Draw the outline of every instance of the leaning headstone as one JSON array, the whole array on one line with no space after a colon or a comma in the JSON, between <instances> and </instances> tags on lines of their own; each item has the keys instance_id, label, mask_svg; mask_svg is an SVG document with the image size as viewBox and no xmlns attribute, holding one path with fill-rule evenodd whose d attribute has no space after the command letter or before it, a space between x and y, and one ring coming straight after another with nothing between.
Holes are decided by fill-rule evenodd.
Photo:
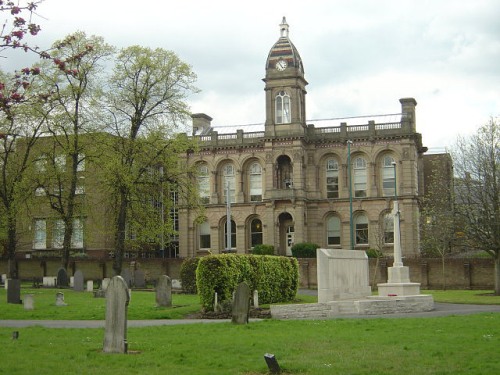
<instances>
[{"instance_id":1,"label":"leaning headstone","mask_svg":"<svg viewBox=\"0 0 500 375\"><path fill-rule=\"evenodd\" d=\"M131 274L129 269L125 269L121 271L121 276L125 282L128 288L131 288L132 284L132 279Z\"/></svg>"},{"instance_id":2,"label":"leaning headstone","mask_svg":"<svg viewBox=\"0 0 500 375\"><path fill-rule=\"evenodd\" d=\"M62 268L59 268L57 275L57 282L56 280L57 285L59 288L68 287L69 283L69 281L66 269L61 267Z\"/></svg>"},{"instance_id":3,"label":"leaning headstone","mask_svg":"<svg viewBox=\"0 0 500 375\"><path fill-rule=\"evenodd\" d=\"M143 270L139 269L134 272L134 286L137 288L145 288L146 286L145 278L145 274Z\"/></svg>"},{"instance_id":4,"label":"leaning headstone","mask_svg":"<svg viewBox=\"0 0 500 375\"><path fill-rule=\"evenodd\" d=\"M25 294L23 300L23 302L24 310L34 310L34 295L32 294Z\"/></svg>"},{"instance_id":5,"label":"leaning headstone","mask_svg":"<svg viewBox=\"0 0 500 375\"><path fill-rule=\"evenodd\" d=\"M155 288L156 292L156 302L157 306L168 307L172 307L172 286L170 277L166 275L162 275L159 279Z\"/></svg>"},{"instance_id":6,"label":"leaning headstone","mask_svg":"<svg viewBox=\"0 0 500 375\"><path fill-rule=\"evenodd\" d=\"M93 284L93 280L88 280L87 283L87 292L93 292L94 287Z\"/></svg>"},{"instance_id":7,"label":"leaning headstone","mask_svg":"<svg viewBox=\"0 0 500 375\"><path fill-rule=\"evenodd\" d=\"M55 305L58 306L67 306L67 305L64 300L64 293L60 292L57 292L56 294L56 298Z\"/></svg>"},{"instance_id":8,"label":"leaning headstone","mask_svg":"<svg viewBox=\"0 0 500 375\"><path fill-rule=\"evenodd\" d=\"M127 310L130 299L128 286L124 279L120 276L114 276L111 280L106 292L106 309L105 332L103 347L103 351L107 353L127 353L127 348L126 336L127 332Z\"/></svg>"},{"instance_id":9,"label":"leaning headstone","mask_svg":"<svg viewBox=\"0 0 500 375\"><path fill-rule=\"evenodd\" d=\"M7 303L15 304L19 304L21 303L20 294L21 284L20 279L8 279L7 284Z\"/></svg>"},{"instance_id":10,"label":"leaning headstone","mask_svg":"<svg viewBox=\"0 0 500 375\"><path fill-rule=\"evenodd\" d=\"M241 282L238 286L235 293L232 306L232 323L237 324L244 324L248 323L249 312L250 308L251 294L249 286L245 282Z\"/></svg>"},{"instance_id":11,"label":"leaning headstone","mask_svg":"<svg viewBox=\"0 0 500 375\"><path fill-rule=\"evenodd\" d=\"M101 289L104 291L106 291L110 282L111 279L109 278L105 278L102 280Z\"/></svg>"},{"instance_id":12,"label":"leaning headstone","mask_svg":"<svg viewBox=\"0 0 500 375\"><path fill-rule=\"evenodd\" d=\"M74 290L77 291L83 291L84 289L84 278L83 274L81 270L77 270L74 275Z\"/></svg>"}]
</instances>

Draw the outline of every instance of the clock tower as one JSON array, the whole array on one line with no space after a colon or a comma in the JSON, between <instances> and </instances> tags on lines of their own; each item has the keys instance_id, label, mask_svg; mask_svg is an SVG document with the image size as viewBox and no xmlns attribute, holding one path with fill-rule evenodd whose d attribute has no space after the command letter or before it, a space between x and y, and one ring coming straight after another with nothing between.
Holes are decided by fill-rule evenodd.
<instances>
[{"instance_id":1,"label":"clock tower","mask_svg":"<svg viewBox=\"0 0 500 375\"><path fill-rule=\"evenodd\" d=\"M266 75L264 79L266 96L266 110L265 133L266 137L283 136L300 136L304 135L306 127L306 116L305 99L306 93L305 86L308 84L304 77L304 70L301 58L296 48L289 38L289 26L286 21L284 16L280 27L280 37L270 50L266 63Z\"/></svg>"}]
</instances>

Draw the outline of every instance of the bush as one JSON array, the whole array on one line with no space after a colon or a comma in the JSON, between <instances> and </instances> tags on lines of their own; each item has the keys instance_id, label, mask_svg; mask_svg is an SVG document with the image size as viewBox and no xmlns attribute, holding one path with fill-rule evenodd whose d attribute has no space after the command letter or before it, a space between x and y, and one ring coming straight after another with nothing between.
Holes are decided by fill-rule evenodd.
<instances>
[{"instance_id":1,"label":"bush","mask_svg":"<svg viewBox=\"0 0 500 375\"><path fill-rule=\"evenodd\" d=\"M294 245L293 245L291 250L294 257L301 258L316 258L316 251L319 247L319 245L312 243L298 243Z\"/></svg>"},{"instance_id":2,"label":"bush","mask_svg":"<svg viewBox=\"0 0 500 375\"><path fill-rule=\"evenodd\" d=\"M181 281L182 289L185 293L192 294L197 294L196 277L196 271L200 258L187 258L182 262L180 270L180 277Z\"/></svg>"},{"instance_id":3,"label":"bush","mask_svg":"<svg viewBox=\"0 0 500 375\"><path fill-rule=\"evenodd\" d=\"M208 256L201 258L196 273L197 287L202 306L205 311L214 310L214 293L216 292L220 303L231 300L233 292L239 283L246 282L252 291L258 289L259 297L259 302L263 304L292 301L297 293L299 281L298 263L295 258L263 255L261 256L230 254Z\"/></svg>"},{"instance_id":4,"label":"bush","mask_svg":"<svg viewBox=\"0 0 500 375\"><path fill-rule=\"evenodd\" d=\"M366 249L366 253L368 257L369 258L379 258L383 256L383 253L376 249L368 249L367 251Z\"/></svg>"},{"instance_id":5,"label":"bush","mask_svg":"<svg viewBox=\"0 0 500 375\"><path fill-rule=\"evenodd\" d=\"M255 255L274 255L275 252L274 247L275 246L262 244L261 245L257 245L253 247L252 254Z\"/></svg>"}]
</instances>

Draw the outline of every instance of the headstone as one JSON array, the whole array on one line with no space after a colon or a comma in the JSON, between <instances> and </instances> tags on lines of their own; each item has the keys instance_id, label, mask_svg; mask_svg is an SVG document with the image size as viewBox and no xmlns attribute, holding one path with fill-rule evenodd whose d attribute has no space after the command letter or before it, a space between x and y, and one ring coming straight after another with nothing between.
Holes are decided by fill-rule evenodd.
<instances>
[{"instance_id":1,"label":"headstone","mask_svg":"<svg viewBox=\"0 0 500 375\"><path fill-rule=\"evenodd\" d=\"M109 278L105 278L102 280L101 289L104 291L106 291L110 282L111 279Z\"/></svg>"},{"instance_id":2,"label":"headstone","mask_svg":"<svg viewBox=\"0 0 500 375\"><path fill-rule=\"evenodd\" d=\"M111 279L106 292L106 309L105 332L103 347L103 351L107 353L127 353L127 348L126 336L127 332L127 310L130 299L128 286L124 279L120 276L116 276Z\"/></svg>"},{"instance_id":3,"label":"headstone","mask_svg":"<svg viewBox=\"0 0 500 375\"><path fill-rule=\"evenodd\" d=\"M23 300L24 309L27 310L34 310L34 295L32 294L25 294Z\"/></svg>"},{"instance_id":4,"label":"headstone","mask_svg":"<svg viewBox=\"0 0 500 375\"><path fill-rule=\"evenodd\" d=\"M177 290L182 290L182 284L180 280L178 279L172 279L172 289Z\"/></svg>"},{"instance_id":5,"label":"headstone","mask_svg":"<svg viewBox=\"0 0 500 375\"><path fill-rule=\"evenodd\" d=\"M69 281L66 269L61 267L62 268L59 268L57 275L57 280L56 282L58 287L62 288L63 287L68 287L69 283Z\"/></svg>"},{"instance_id":6,"label":"headstone","mask_svg":"<svg viewBox=\"0 0 500 375\"><path fill-rule=\"evenodd\" d=\"M56 286L57 278L58 277L50 276L44 276L43 279L43 286L46 287L54 287Z\"/></svg>"},{"instance_id":7,"label":"headstone","mask_svg":"<svg viewBox=\"0 0 500 375\"><path fill-rule=\"evenodd\" d=\"M137 288L145 288L146 286L145 278L145 274L143 270L141 269L139 269L134 272L134 286Z\"/></svg>"},{"instance_id":8,"label":"headstone","mask_svg":"<svg viewBox=\"0 0 500 375\"><path fill-rule=\"evenodd\" d=\"M77 270L74 275L74 290L77 291L83 291L84 289L84 278L83 274L81 270Z\"/></svg>"},{"instance_id":9,"label":"headstone","mask_svg":"<svg viewBox=\"0 0 500 375\"><path fill-rule=\"evenodd\" d=\"M6 274L2 274L1 277L1 284L5 284L6 280L7 280L7 276Z\"/></svg>"},{"instance_id":10,"label":"headstone","mask_svg":"<svg viewBox=\"0 0 500 375\"><path fill-rule=\"evenodd\" d=\"M259 308L259 299L258 292L256 289L253 294L253 307L255 308Z\"/></svg>"},{"instance_id":11,"label":"headstone","mask_svg":"<svg viewBox=\"0 0 500 375\"><path fill-rule=\"evenodd\" d=\"M247 324L249 315L251 296L250 288L245 282L241 282L238 286L235 293L232 306L232 323L237 324Z\"/></svg>"},{"instance_id":12,"label":"headstone","mask_svg":"<svg viewBox=\"0 0 500 375\"><path fill-rule=\"evenodd\" d=\"M64 300L64 293L60 292L57 292L56 294L56 298L55 305L58 306L67 306L67 305Z\"/></svg>"},{"instance_id":13,"label":"headstone","mask_svg":"<svg viewBox=\"0 0 500 375\"><path fill-rule=\"evenodd\" d=\"M88 280L87 283L87 292L93 292L94 287L93 284L93 280Z\"/></svg>"},{"instance_id":14,"label":"headstone","mask_svg":"<svg viewBox=\"0 0 500 375\"><path fill-rule=\"evenodd\" d=\"M8 283L9 279L6 279L4 285L4 289L7 290L8 290Z\"/></svg>"},{"instance_id":15,"label":"headstone","mask_svg":"<svg viewBox=\"0 0 500 375\"><path fill-rule=\"evenodd\" d=\"M121 276L125 282L128 288L131 288L132 284L132 279L131 274L129 269L126 269L122 270Z\"/></svg>"},{"instance_id":16,"label":"headstone","mask_svg":"<svg viewBox=\"0 0 500 375\"><path fill-rule=\"evenodd\" d=\"M157 306L166 307L172 307L172 291L171 278L166 275L162 275L159 279L155 288L156 292L156 302Z\"/></svg>"},{"instance_id":17,"label":"headstone","mask_svg":"<svg viewBox=\"0 0 500 375\"><path fill-rule=\"evenodd\" d=\"M21 303L20 294L21 284L20 279L8 279L7 282L7 303L15 304L19 304Z\"/></svg>"},{"instance_id":18,"label":"headstone","mask_svg":"<svg viewBox=\"0 0 500 375\"><path fill-rule=\"evenodd\" d=\"M272 354L266 353L264 356L266 363L271 374L279 374L281 373L281 369L276 359L274 354Z\"/></svg>"},{"instance_id":19,"label":"headstone","mask_svg":"<svg viewBox=\"0 0 500 375\"><path fill-rule=\"evenodd\" d=\"M70 288L74 288L74 276L71 276L70 279Z\"/></svg>"}]
</instances>

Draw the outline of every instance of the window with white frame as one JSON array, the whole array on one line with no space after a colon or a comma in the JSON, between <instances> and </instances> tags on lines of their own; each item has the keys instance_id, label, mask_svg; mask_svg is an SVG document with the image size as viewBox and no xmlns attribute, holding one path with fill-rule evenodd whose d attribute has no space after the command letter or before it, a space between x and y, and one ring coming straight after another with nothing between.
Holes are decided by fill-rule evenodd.
<instances>
[{"instance_id":1,"label":"window with white frame","mask_svg":"<svg viewBox=\"0 0 500 375\"><path fill-rule=\"evenodd\" d=\"M85 154L81 153L78 154L77 172L81 172L85 171Z\"/></svg>"},{"instance_id":2,"label":"window with white frame","mask_svg":"<svg viewBox=\"0 0 500 375\"><path fill-rule=\"evenodd\" d=\"M75 218L74 220L73 218L73 231L71 241L71 247L77 249L83 248L84 231L83 220L79 218Z\"/></svg>"},{"instance_id":3,"label":"window with white frame","mask_svg":"<svg viewBox=\"0 0 500 375\"><path fill-rule=\"evenodd\" d=\"M64 172L66 167L66 155L58 155L54 157L54 165L57 171L62 172Z\"/></svg>"},{"instance_id":4,"label":"window with white frame","mask_svg":"<svg viewBox=\"0 0 500 375\"><path fill-rule=\"evenodd\" d=\"M236 239L237 241L236 232L236 226L234 220L231 220L231 247L232 249L236 248ZM224 221L224 242L226 250L228 248L227 237L227 223L228 222Z\"/></svg>"},{"instance_id":5,"label":"window with white frame","mask_svg":"<svg viewBox=\"0 0 500 375\"><path fill-rule=\"evenodd\" d=\"M336 216L330 216L327 220L326 226L327 244L329 246L333 246L340 245L341 241L340 235L341 231L340 226L340 219Z\"/></svg>"},{"instance_id":6,"label":"window with white frame","mask_svg":"<svg viewBox=\"0 0 500 375\"><path fill-rule=\"evenodd\" d=\"M395 196L395 170L394 159L389 156L385 156L383 159L381 175L382 175L382 180L383 196Z\"/></svg>"},{"instance_id":7,"label":"window with white frame","mask_svg":"<svg viewBox=\"0 0 500 375\"><path fill-rule=\"evenodd\" d=\"M203 164L198 167L198 177L197 175L199 195L201 202L205 204L210 203L210 178L209 174L208 165Z\"/></svg>"},{"instance_id":8,"label":"window with white frame","mask_svg":"<svg viewBox=\"0 0 500 375\"><path fill-rule=\"evenodd\" d=\"M233 164L226 164L223 168L223 176L222 182L223 182L222 186L224 199L224 203L227 203L228 185L229 187L229 201L234 204L236 200L235 191L235 173Z\"/></svg>"},{"instance_id":9,"label":"window with white frame","mask_svg":"<svg viewBox=\"0 0 500 375\"><path fill-rule=\"evenodd\" d=\"M392 213L388 212L384 214L383 221L383 226L384 234L383 241L384 239L384 244L393 244L394 242L394 217Z\"/></svg>"},{"instance_id":10,"label":"window with white frame","mask_svg":"<svg viewBox=\"0 0 500 375\"><path fill-rule=\"evenodd\" d=\"M254 246L263 244L263 240L262 223L260 219L255 218L251 221L250 228L250 245L252 249Z\"/></svg>"},{"instance_id":11,"label":"window with white frame","mask_svg":"<svg viewBox=\"0 0 500 375\"><path fill-rule=\"evenodd\" d=\"M199 244L200 249L210 249L211 245L211 240L210 227L208 221L204 221L203 223L199 224Z\"/></svg>"},{"instance_id":12,"label":"window with white frame","mask_svg":"<svg viewBox=\"0 0 500 375\"><path fill-rule=\"evenodd\" d=\"M47 160L46 156L40 156L35 162L35 168L38 173L46 172Z\"/></svg>"},{"instance_id":13,"label":"window with white frame","mask_svg":"<svg viewBox=\"0 0 500 375\"><path fill-rule=\"evenodd\" d=\"M369 236L368 220L365 214L358 214L355 218L355 232L356 244L359 245L368 245L369 241L368 242Z\"/></svg>"},{"instance_id":14,"label":"window with white frame","mask_svg":"<svg viewBox=\"0 0 500 375\"><path fill-rule=\"evenodd\" d=\"M250 197L250 201L254 202L255 201L262 201L262 169L259 163L255 162L250 165L249 172L249 183Z\"/></svg>"},{"instance_id":15,"label":"window with white frame","mask_svg":"<svg viewBox=\"0 0 500 375\"><path fill-rule=\"evenodd\" d=\"M285 124L291 122L291 107L290 96L284 91L280 91L276 97L275 101L276 109L276 124Z\"/></svg>"},{"instance_id":16,"label":"window with white frame","mask_svg":"<svg viewBox=\"0 0 500 375\"><path fill-rule=\"evenodd\" d=\"M53 222L52 235L52 247L55 248L59 249L63 247L64 233L65 227L64 222L62 219L58 219Z\"/></svg>"},{"instance_id":17,"label":"window with white frame","mask_svg":"<svg viewBox=\"0 0 500 375\"><path fill-rule=\"evenodd\" d=\"M326 163L326 182L327 198L339 198L339 190L338 177L339 173L338 162L334 159L328 159Z\"/></svg>"},{"instance_id":18,"label":"window with white frame","mask_svg":"<svg viewBox=\"0 0 500 375\"><path fill-rule=\"evenodd\" d=\"M361 157L355 158L353 163L354 175L354 196L358 198L365 197L367 196L367 174L366 163L365 159Z\"/></svg>"},{"instance_id":19,"label":"window with white frame","mask_svg":"<svg viewBox=\"0 0 500 375\"><path fill-rule=\"evenodd\" d=\"M44 219L36 219L34 222L34 235L33 248L36 249L46 249L46 241L47 237L46 228L46 220Z\"/></svg>"}]
</instances>

